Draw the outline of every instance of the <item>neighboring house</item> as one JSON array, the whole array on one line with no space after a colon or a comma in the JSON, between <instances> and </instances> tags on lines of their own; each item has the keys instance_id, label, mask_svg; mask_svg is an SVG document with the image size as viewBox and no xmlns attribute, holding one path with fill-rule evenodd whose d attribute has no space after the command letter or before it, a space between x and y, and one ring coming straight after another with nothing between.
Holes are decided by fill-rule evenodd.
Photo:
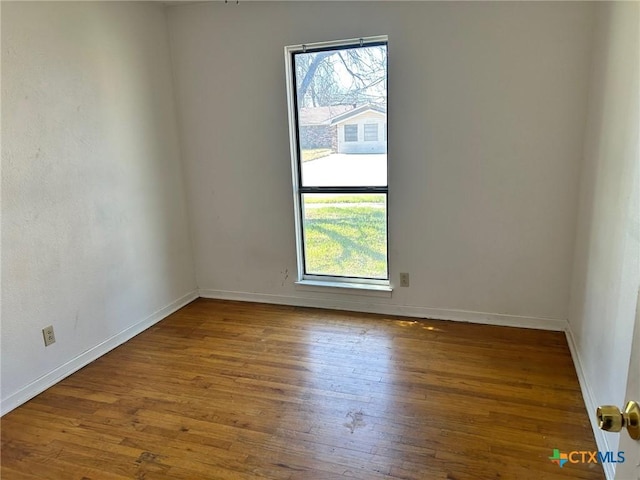
<instances>
[{"instance_id":1,"label":"neighboring house","mask_svg":"<svg viewBox=\"0 0 640 480\"><path fill-rule=\"evenodd\" d=\"M350 154L355 153L386 153L386 111L384 108L371 105L364 105L341 114L332 118L330 124L336 127L337 131L337 152Z\"/></svg>"},{"instance_id":2,"label":"neighboring house","mask_svg":"<svg viewBox=\"0 0 640 480\"><path fill-rule=\"evenodd\" d=\"M311 107L300 108L298 117L300 136L300 145L303 150L321 148L325 148L332 149L335 153L338 147L337 132L335 126L331 125L331 120L335 117L355 109L353 105L331 105L333 106Z\"/></svg>"}]
</instances>

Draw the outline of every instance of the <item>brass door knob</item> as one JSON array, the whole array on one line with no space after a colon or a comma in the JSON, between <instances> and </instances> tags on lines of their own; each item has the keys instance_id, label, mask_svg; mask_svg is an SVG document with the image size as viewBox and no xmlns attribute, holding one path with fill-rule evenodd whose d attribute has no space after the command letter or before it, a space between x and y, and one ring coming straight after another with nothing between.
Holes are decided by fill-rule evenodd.
<instances>
[{"instance_id":1,"label":"brass door knob","mask_svg":"<svg viewBox=\"0 0 640 480\"><path fill-rule=\"evenodd\" d=\"M596 412L599 428L605 431L618 432L625 426L631 438L635 440L640 440L640 405L634 401L629 401L622 412L615 406L608 405L598 407Z\"/></svg>"}]
</instances>

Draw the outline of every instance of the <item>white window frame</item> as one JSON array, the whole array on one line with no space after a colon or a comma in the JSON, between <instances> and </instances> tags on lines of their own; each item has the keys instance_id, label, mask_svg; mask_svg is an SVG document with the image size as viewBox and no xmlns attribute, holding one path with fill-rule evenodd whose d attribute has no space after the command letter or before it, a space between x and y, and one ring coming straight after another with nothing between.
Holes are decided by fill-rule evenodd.
<instances>
[{"instance_id":1,"label":"white window frame","mask_svg":"<svg viewBox=\"0 0 640 480\"><path fill-rule=\"evenodd\" d=\"M295 95L296 90L293 59L295 53L304 52L316 49L324 49L386 44L388 49L388 37L386 35L362 38L286 46L284 50L285 56L285 66L289 120L289 133L292 168L292 174L295 220L298 279L295 284L308 287L329 287L343 289L367 290L374 295L390 296L392 291L390 282L389 247L390 243L387 219L387 279L375 279L355 277L340 277L325 275L314 275L306 274L304 270L304 253L301 197L300 190L300 167L297 131ZM388 213L388 185L387 187L387 217Z\"/></svg>"}]
</instances>

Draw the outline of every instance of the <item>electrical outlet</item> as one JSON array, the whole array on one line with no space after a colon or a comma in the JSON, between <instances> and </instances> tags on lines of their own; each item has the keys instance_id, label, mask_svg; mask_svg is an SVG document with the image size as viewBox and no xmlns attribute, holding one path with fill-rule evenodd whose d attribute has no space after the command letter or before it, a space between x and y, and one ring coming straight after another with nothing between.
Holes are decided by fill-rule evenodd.
<instances>
[{"instance_id":1,"label":"electrical outlet","mask_svg":"<svg viewBox=\"0 0 640 480\"><path fill-rule=\"evenodd\" d=\"M410 285L409 273L400 273L400 287L409 287Z\"/></svg>"},{"instance_id":2,"label":"electrical outlet","mask_svg":"<svg viewBox=\"0 0 640 480\"><path fill-rule=\"evenodd\" d=\"M45 327L42 331L44 339L44 343L46 347L56 342L53 326L47 326L49 327Z\"/></svg>"}]
</instances>

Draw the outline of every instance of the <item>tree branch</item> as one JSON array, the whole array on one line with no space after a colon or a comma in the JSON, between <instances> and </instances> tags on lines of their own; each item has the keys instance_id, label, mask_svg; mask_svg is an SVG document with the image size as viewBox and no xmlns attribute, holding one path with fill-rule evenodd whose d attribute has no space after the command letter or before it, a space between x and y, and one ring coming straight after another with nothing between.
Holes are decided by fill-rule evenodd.
<instances>
[{"instance_id":1,"label":"tree branch","mask_svg":"<svg viewBox=\"0 0 640 480\"><path fill-rule=\"evenodd\" d=\"M298 89L297 93L299 101L303 98L307 91L318 67L326 57L330 56L334 52L322 52L316 54L311 63Z\"/></svg>"}]
</instances>

